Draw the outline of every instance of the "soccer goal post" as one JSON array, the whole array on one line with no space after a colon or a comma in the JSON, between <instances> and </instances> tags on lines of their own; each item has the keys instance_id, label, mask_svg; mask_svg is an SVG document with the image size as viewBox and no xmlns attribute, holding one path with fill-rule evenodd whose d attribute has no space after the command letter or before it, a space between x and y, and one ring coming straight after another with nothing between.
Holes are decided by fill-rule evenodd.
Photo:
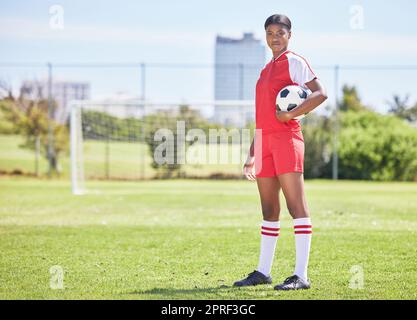
<instances>
[{"instance_id":1,"label":"soccer goal post","mask_svg":"<svg viewBox=\"0 0 417 320\"><path fill-rule=\"evenodd\" d=\"M183 116L188 131L193 124L204 128L192 128L206 131L213 126L217 128L246 128L254 123L255 114L254 101L233 100L219 101L158 101L160 102L138 100L134 101L72 101L70 105L70 158L72 189L73 194L79 195L88 192L88 180L138 180L154 178L158 169L155 163L151 140L155 132L166 127L172 128L172 121L181 121ZM184 165L186 176L207 178L211 175L231 173L239 176L242 163L232 163ZM211 146L206 153L212 153L215 147ZM223 148L224 153L230 152ZM194 152L198 149L195 145Z\"/></svg>"},{"instance_id":2,"label":"soccer goal post","mask_svg":"<svg viewBox=\"0 0 417 320\"><path fill-rule=\"evenodd\" d=\"M70 114L70 153L71 173L72 193L75 195L81 195L85 193L84 176L83 153L83 149L82 147L83 143L82 122L81 109L82 105L75 103L71 105Z\"/></svg>"}]
</instances>

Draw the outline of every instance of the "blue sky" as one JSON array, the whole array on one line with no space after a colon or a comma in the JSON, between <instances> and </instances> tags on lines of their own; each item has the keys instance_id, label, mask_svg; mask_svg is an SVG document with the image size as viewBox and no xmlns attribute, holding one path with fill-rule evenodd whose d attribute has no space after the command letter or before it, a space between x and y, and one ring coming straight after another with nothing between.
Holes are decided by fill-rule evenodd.
<instances>
[{"instance_id":1,"label":"blue sky","mask_svg":"<svg viewBox=\"0 0 417 320\"><path fill-rule=\"evenodd\" d=\"M319 68L328 65L417 65L417 26L414 15L417 10L417 1L350 1L346 0L286 1L193 1L189 0L169 1L156 0L150 1L41 1L0 1L0 62L43 63L49 61L56 63L121 62L176 63L214 64L214 43L216 34L239 37L244 32L254 32L257 37L264 40L263 22L272 13L286 13L293 21L293 36L289 48L306 57L328 88L331 98L334 94L333 72ZM148 97L152 99L211 99L213 95L213 76L210 68L165 70L149 68L146 88ZM413 101L417 100L415 94L417 70L397 71L355 71L341 70L340 83L356 84L364 101L382 111L387 108L383 103L395 93L404 94L411 93ZM72 69L55 69L56 78L91 81L94 97L110 96L116 92L123 92L129 95L140 95L140 72L135 69ZM10 80L14 85L23 78L42 77L45 73L44 68L31 68L19 69L0 67L0 77ZM50 29L51 14L49 10L52 5L59 5L63 8L64 29ZM354 24L358 13L357 8L363 10L363 20L357 29Z\"/></svg>"}]
</instances>

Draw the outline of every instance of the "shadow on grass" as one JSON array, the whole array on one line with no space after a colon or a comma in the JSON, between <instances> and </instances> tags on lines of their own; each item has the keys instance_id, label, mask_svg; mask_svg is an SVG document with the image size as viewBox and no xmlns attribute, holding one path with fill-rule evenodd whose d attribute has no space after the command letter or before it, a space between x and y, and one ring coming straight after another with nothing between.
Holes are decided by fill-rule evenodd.
<instances>
[{"instance_id":1,"label":"shadow on grass","mask_svg":"<svg viewBox=\"0 0 417 320\"><path fill-rule=\"evenodd\" d=\"M193 288L184 289L164 288L156 288L140 291L142 290L136 290L132 292L126 293L129 294L150 294L150 295L154 294L161 295L184 294L207 293L216 293L220 291L230 291L230 289L236 289L231 286L227 286L223 285L218 287L204 288L197 288L199 287Z\"/></svg>"},{"instance_id":2,"label":"shadow on grass","mask_svg":"<svg viewBox=\"0 0 417 320\"><path fill-rule=\"evenodd\" d=\"M184 296L189 296L196 299L206 298L207 294L211 295L220 296L226 298L258 298L262 299L266 297L275 297L278 295L273 291L269 292L268 288L264 288L263 290L252 288L241 288L230 286L222 285L217 287L199 288L200 287L179 289L171 288L155 288L147 290L136 290L132 292L128 292L123 294L132 295L150 295L170 297L171 298L177 296L183 297Z\"/></svg>"}]
</instances>

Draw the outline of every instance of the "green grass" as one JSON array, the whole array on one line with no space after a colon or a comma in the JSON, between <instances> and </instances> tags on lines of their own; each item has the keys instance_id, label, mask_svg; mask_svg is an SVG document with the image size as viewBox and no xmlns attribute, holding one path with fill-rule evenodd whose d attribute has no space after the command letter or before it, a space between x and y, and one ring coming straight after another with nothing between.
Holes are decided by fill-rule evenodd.
<instances>
[{"instance_id":1,"label":"green grass","mask_svg":"<svg viewBox=\"0 0 417 320\"><path fill-rule=\"evenodd\" d=\"M181 180L129 182L90 182L88 186L92 192L83 196L71 196L69 182L14 178L1 178L0 186L0 299L266 299L417 299L417 183L394 183L306 181L306 192L313 218L314 230L309 272L312 284L311 291L276 293L271 286L237 289L229 286L256 267L259 253L259 224L261 220L259 200L255 183L240 181ZM286 210L282 209L281 232L272 273L275 284L292 273L294 262L294 243L291 220ZM64 269L64 290L50 289L50 268L57 265ZM364 272L364 289L349 289L349 281L353 275L350 271L353 266L360 266Z\"/></svg>"}]
</instances>

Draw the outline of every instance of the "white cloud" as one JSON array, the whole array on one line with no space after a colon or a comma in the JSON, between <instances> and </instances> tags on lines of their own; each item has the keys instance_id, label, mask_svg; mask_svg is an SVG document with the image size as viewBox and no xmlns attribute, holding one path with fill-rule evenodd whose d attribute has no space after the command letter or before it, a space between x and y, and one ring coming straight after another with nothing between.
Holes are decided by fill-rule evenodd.
<instances>
[{"instance_id":1,"label":"white cloud","mask_svg":"<svg viewBox=\"0 0 417 320\"><path fill-rule=\"evenodd\" d=\"M174 45L178 47L196 46L208 48L213 47L216 32L206 32L154 30L135 28L103 26L95 25L73 25L65 21L64 29L53 29L49 27L49 21L43 22L18 18L6 17L0 19L0 40L18 40L22 41L35 40L77 42L77 41L115 43L136 43L144 45ZM402 64L398 58L404 55L408 57L417 56L417 36L410 35L375 33L362 31L342 32L317 32L301 31L293 34L290 47L301 53L316 51L335 56L336 60L343 60L343 57L364 55L368 57L373 55L386 56L392 55L396 57L394 64ZM242 33L230 30L224 30L221 35L241 37ZM263 34L259 38L263 40Z\"/></svg>"},{"instance_id":2,"label":"white cloud","mask_svg":"<svg viewBox=\"0 0 417 320\"><path fill-rule=\"evenodd\" d=\"M408 57L417 55L417 36L411 35L389 35L381 33L376 33L357 31L353 31L348 33L346 32L300 32L294 35L293 45L303 49L333 52L337 54L341 53L345 55L393 55L397 56L405 53ZM394 61L394 64L401 64L403 61Z\"/></svg>"},{"instance_id":3,"label":"white cloud","mask_svg":"<svg viewBox=\"0 0 417 320\"><path fill-rule=\"evenodd\" d=\"M48 21L43 22L14 18L0 18L0 39L23 40L74 41L103 42L115 43L138 42L145 44L157 44L161 45L168 44L190 44L207 47L213 45L214 33L190 32L183 32L151 30L121 27L114 27L94 25L72 25L66 22L63 29L53 29L49 27Z\"/></svg>"}]
</instances>

